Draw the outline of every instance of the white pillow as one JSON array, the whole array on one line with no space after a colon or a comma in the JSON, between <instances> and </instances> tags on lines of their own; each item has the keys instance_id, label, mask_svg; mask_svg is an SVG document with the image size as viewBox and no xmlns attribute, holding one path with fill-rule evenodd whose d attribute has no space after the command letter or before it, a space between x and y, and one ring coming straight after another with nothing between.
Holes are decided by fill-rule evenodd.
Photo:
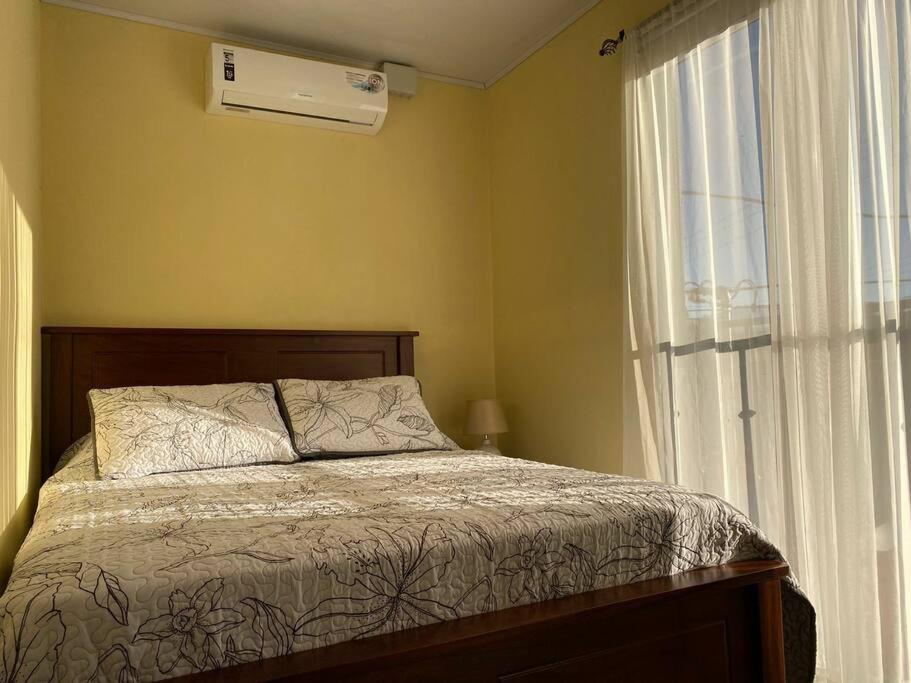
<instances>
[{"instance_id":1,"label":"white pillow","mask_svg":"<svg viewBox=\"0 0 911 683\"><path fill-rule=\"evenodd\" d=\"M161 387L132 387L89 391L88 398L92 417L97 467L102 479L134 478L156 473L186 471L241 465L293 462L297 460L276 403L274 389L270 384L240 383L220 385Z\"/></svg>"},{"instance_id":2,"label":"white pillow","mask_svg":"<svg viewBox=\"0 0 911 683\"><path fill-rule=\"evenodd\" d=\"M80 438L68 447L60 457L53 471L52 479L57 482L68 481L83 481L97 478L94 450L94 441L90 432Z\"/></svg>"},{"instance_id":3,"label":"white pillow","mask_svg":"<svg viewBox=\"0 0 911 683\"><path fill-rule=\"evenodd\" d=\"M409 375L348 381L326 381L291 379L278 380L279 395L291 427L296 449L301 456L326 455L365 455L412 451L457 449L457 445L438 429L423 402L417 380Z\"/></svg>"}]
</instances>

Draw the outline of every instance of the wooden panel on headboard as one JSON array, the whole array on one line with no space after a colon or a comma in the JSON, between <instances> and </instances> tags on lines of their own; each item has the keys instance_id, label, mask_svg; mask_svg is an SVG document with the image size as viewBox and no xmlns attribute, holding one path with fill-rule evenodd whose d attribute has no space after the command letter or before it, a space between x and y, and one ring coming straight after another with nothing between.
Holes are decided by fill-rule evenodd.
<instances>
[{"instance_id":1,"label":"wooden panel on headboard","mask_svg":"<svg viewBox=\"0 0 911 683\"><path fill-rule=\"evenodd\" d=\"M86 395L90 389L124 386L228 383L244 381L268 382L287 377L314 379L353 379L414 373L413 338L419 334L411 331L382 332L184 329L79 328L45 327L42 331L42 368L43 380L42 411L42 476L47 479L64 449L91 428Z\"/></svg>"}]
</instances>

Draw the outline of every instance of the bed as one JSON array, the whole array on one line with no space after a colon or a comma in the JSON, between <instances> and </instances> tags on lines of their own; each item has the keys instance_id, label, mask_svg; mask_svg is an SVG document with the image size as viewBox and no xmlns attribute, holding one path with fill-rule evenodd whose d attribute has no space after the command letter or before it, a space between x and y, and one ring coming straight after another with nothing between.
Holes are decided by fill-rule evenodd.
<instances>
[{"instance_id":1,"label":"bed","mask_svg":"<svg viewBox=\"0 0 911 683\"><path fill-rule=\"evenodd\" d=\"M121 386L268 382L279 377L348 379L414 374L413 333L47 328L43 332L43 468L45 476L35 523L19 554L6 592L0 600L3 641L1 680L149 680L169 678L192 681L356 680L621 681L629 680L772 681L812 679L815 658L814 610L791 579L782 557L743 515L712 496L657 484L469 451L437 451L168 474L101 482L83 460L53 472L60 454L91 427L85 395L89 389Z\"/></svg>"}]
</instances>

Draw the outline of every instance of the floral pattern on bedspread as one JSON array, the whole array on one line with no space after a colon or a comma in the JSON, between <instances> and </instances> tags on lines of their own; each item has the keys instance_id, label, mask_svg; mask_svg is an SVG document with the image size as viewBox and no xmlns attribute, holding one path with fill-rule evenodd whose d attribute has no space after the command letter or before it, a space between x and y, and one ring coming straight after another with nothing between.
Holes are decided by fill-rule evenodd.
<instances>
[{"instance_id":1,"label":"floral pattern on bedspread","mask_svg":"<svg viewBox=\"0 0 911 683\"><path fill-rule=\"evenodd\" d=\"M664 485L473 452L451 451L157 475L115 482L73 477L64 468L43 486L34 526L19 553L8 588L0 600L0 681L57 680L133 681L159 679L261 659L406 628L738 560L781 558L778 552L742 514L715 497ZM815 661L814 611L794 583L787 582L784 601L789 680L811 679Z\"/></svg>"}]
</instances>

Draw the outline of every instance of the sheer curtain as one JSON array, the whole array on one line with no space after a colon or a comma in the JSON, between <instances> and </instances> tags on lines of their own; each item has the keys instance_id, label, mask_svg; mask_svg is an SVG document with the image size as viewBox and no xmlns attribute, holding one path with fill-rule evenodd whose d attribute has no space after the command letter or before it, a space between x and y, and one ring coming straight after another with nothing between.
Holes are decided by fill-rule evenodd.
<instances>
[{"instance_id":1,"label":"sheer curtain","mask_svg":"<svg viewBox=\"0 0 911 683\"><path fill-rule=\"evenodd\" d=\"M624 459L627 472L714 492L743 509L784 552L817 608L819 681L911 681L911 504L907 423L911 410L911 113L911 0L691 0L676 3L632 32L625 45L627 347Z\"/></svg>"}]
</instances>

